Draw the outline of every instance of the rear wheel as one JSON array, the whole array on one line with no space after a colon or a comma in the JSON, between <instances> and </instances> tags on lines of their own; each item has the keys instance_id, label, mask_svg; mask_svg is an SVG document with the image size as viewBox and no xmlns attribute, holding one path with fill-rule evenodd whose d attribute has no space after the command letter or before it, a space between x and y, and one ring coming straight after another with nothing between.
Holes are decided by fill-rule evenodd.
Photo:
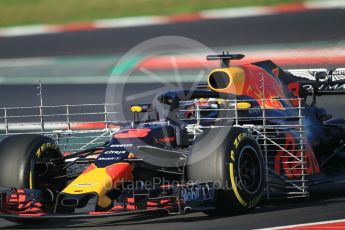
<instances>
[{"instance_id":1,"label":"rear wheel","mask_svg":"<svg viewBox=\"0 0 345 230\"><path fill-rule=\"evenodd\" d=\"M35 189L44 190L48 195L45 207L46 211L52 211L54 204L54 197L57 192L62 190L66 185L66 179L56 177L65 175L66 171L63 169L64 165L64 159L52 162L51 160L61 157L62 155L58 147L52 139L45 136L33 134L23 134L21 135L13 135L3 140L0 144L0 187ZM11 218L10 221L23 223L27 223L28 221L23 222L23 220Z\"/></svg>"},{"instance_id":2,"label":"rear wheel","mask_svg":"<svg viewBox=\"0 0 345 230\"><path fill-rule=\"evenodd\" d=\"M243 128L233 127L227 133L224 139L216 146L214 150L207 154L208 156L198 161L193 160L200 151L193 151L189 160L188 173L188 179L194 181L213 181L222 185L216 190L215 199L215 210L205 211L210 215L224 215L245 213L258 204L262 196L265 182L264 177L264 166L260 148L256 141L249 131ZM196 142L196 145L203 145L203 138ZM198 147L194 148L192 149L198 149ZM203 148L199 148L201 151Z\"/></svg>"}]
</instances>

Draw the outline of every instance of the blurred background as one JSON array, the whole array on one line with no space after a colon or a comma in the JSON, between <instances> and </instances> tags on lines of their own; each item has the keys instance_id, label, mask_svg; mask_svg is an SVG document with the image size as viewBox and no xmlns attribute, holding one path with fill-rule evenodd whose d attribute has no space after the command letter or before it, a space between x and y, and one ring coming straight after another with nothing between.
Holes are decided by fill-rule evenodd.
<instances>
[{"instance_id":1,"label":"blurred background","mask_svg":"<svg viewBox=\"0 0 345 230\"><path fill-rule=\"evenodd\" d=\"M188 1L176 0L133 0L129 1L125 0L100 0L96 1L92 0L62 0L58 1L50 0L0 0L0 11L1 17L0 22L0 26L5 26L22 25L47 23L51 24L71 22L76 22L89 21L98 19L148 15L172 15L176 14L197 12L201 10L244 6L284 4L291 3L300 3L304 0L212 0L192 0Z\"/></svg>"},{"instance_id":2,"label":"blurred background","mask_svg":"<svg viewBox=\"0 0 345 230\"><path fill-rule=\"evenodd\" d=\"M294 0L166 0L58 0L0 0L0 107L35 105L39 104L35 88L38 81L43 82L44 105L87 103L103 103L108 79L119 59L134 46L149 39L161 36L182 36L196 40L215 52L227 51L246 54L246 58L234 64L270 59L285 68L328 68L345 67L345 32L343 24L345 20L345 0L318 0L314 1ZM176 72L163 56L149 59L135 58L117 70L117 75L128 75L128 71L135 69L139 66L153 70L163 79L167 79ZM180 71L182 81L191 83L203 66L192 62L180 54L176 59L175 65ZM130 94L157 88L157 83L138 71L124 92ZM331 111L337 112L338 101L327 100ZM204 49L194 56L206 63ZM218 63L209 63L210 68Z\"/></svg>"}]
</instances>

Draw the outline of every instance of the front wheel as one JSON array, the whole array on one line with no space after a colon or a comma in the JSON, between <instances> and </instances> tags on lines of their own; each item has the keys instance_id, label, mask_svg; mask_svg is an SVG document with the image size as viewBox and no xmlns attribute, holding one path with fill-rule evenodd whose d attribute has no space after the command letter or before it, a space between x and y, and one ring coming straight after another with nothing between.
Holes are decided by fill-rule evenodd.
<instances>
[{"instance_id":1,"label":"front wheel","mask_svg":"<svg viewBox=\"0 0 345 230\"><path fill-rule=\"evenodd\" d=\"M247 129L233 127L230 130L213 152L209 153L207 157L198 161L190 163L188 170L189 180L207 181L211 180L222 184L221 188L216 190L215 199L215 210L205 211L210 215L219 215L238 214L247 212L258 204L262 197L265 183L264 170L264 165L260 148L256 140ZM195 144L197 145L202 143L202 138ZM194 154L201 154L194 151L191 155L192 159Z\"/></svg>"},{"instance_id":2,"label":"front wheel","mask_svg":"<svg viewBox=\"0 0 345 230\"><path fill-rule=\"evenodd\" d=\"M52 211L54 204L54 195L66 187L66 179L62 176L66 174L64 167L65 164L63 159L57 161L62 155L56 143L50 138L45 136L33 134L22 134L20 135L15 135L5 138L0 144L0 187L5 187L23 189L37 189L46 191L51 195L45 206L46 211ZM23 223L20 219L11 218L10 221Z\"/></svg>"}]
</instances>

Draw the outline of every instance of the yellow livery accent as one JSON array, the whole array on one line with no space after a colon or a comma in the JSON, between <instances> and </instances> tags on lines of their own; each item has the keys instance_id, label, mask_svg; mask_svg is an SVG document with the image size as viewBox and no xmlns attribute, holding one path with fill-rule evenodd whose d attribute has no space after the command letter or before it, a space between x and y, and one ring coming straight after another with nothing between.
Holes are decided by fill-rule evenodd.
<instances>
[{"instance_id":1,"label":"yellow livery accent","mask_svg":"<svg viewBox=\"0 0 345 230\"><path fill-rule=\"evenodd\" d=\"M131 112L135 112L138 113L142 112L142 107L137 105L133 106L131 106Z\"/></svg>"},{"instance_id":2,"label":"yellow livery accent","mask_svg":"<svg viewBox=\"0 0 345 230\"><path fill-rule=\"evenodd\" d=\"M98 194L99 198L98 203L99 206L105 208L111 204L111 199L105 194L110 190L111 190L113 186L111 177L106 173L106 168L96 168L92 170L81 175L68 185L62 192L70 194L81 194L94 192Z\"/></svg>"},{"instance_id":3,"label":"yellow livery accent","mask_svg":"<svg viewBox=\"0 0 345 230\"><path fill-rule=\"evenodd\" d=\"M33 189L33 184L32 171L30 171L29 176L29 189Z\"/></svg>"},{"instance_id":4,"label":"yellow livery accent","mask_svg":"<svg viewBox=\"0 0 345 230\"><path fill-rule=\"evenodd\" d=\"M217 92L234 94L239 95L243 94L243 92L245 81L245 73L243 69L238 67L232 67L228 68L222 68L216 69L211 72L208 77L208 84L209 88ZM220 82L226 81L224 87L216 87L215 82L217 82L218 81L222 81ZM224 79L225 75L227 79Z\"/></svg>"},{"instance_id":5,"label":"yellow livery accent","mask_svg":"<svg viewBox=\"0 0 345 230\"><path fill-rule=\"evenodd\" d=\"M237 109L242 109L242 110L251 108L251 104L248 102L238 102L237 105Z\"/></svg>"},{"instance_id":6,"label":"yellow livery accent","mask_svg":"<svg viewBox=\"0 0 345 230\"><path fill-rule=\"evenodd\" d=\"M236 197L241 204L246 207L247 205L247 204L242 198L238 191L238 190L235 179L234 172L233 163L230 162L230 177L232 188Z\"/></svg>"}]
</instances>

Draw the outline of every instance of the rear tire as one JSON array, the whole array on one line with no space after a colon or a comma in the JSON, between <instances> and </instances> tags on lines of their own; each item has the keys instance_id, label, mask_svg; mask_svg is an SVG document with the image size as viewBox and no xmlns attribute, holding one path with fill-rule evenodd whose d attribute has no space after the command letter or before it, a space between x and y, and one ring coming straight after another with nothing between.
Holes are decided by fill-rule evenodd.
<instances>
[{"instance_id":1,"label":"rear tire","mask_svg":"<svg viewBox=\"0 0 345 230\"><path fill-rule=\"evenodd\" d=\"M224 132L223 140L216 145L214 150L208 153L203 152L205 148L202 147L207 138L202 138L210 134L202 134L193 147L193 151L188 161L188 165L187 172L189 181L213 181L216 189L215 198L215 210L204 211L209 215L220 215L239 214L247 212L257 205L260 201L263 193L265 181L264 174L264 165L260 148L256 140L247 129L236 127L229 129L219 129L218 132ZM195 158L200 154L207 155L205 158L198 160ZM207 144L213 143L208 140Z\"/></svg>"},{"instance_id":2,"label":"rear tire","mask_svg":"<svg viewBox=\"0 0 345 230\"><path fill-rule=\"evenodd\" d=\"M20 188L31 189L49 190L54 194L63 189L66 185L66 179L53 179L54 177L67 174L61 167L54 167L57 165L64 165L64 160L54 162L54 166L46 167L46 162L49 162L49 160L61 157L62 155L58 147L52 139L45 136L33 134L22 134L8 137L0 143L0 187ZM9 221L26 224L31 221L13 218L8 218ZM51 202L46 208L49 210L54 206L53 196ZM33 224L38 222L35 221Z\"/></svg>"}]
</instances>

